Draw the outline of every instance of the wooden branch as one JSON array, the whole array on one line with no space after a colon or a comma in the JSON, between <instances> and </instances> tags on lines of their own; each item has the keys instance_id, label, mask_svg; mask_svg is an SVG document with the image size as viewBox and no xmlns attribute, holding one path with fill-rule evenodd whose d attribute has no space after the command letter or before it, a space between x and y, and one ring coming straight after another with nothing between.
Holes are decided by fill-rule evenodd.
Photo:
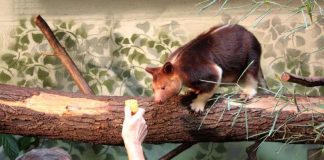
<instances>
[{"instance_id":1,"label":"wooden branch","mask_svg":"<svg viewBox=\"0 0 324 160\"><path fill-rule=\"evenodd\" d=\"M248 156L247 159L248 160L257 160L257 151L259 147L259 145L263 142L260 140L258 140L253 143L253 144L246 148L246 152Z\"/></svg>"},{"instance_id":2,"label":"wooden branch","mask_svg":"<svg viewBox=\"0 0 324 160\"><path fill-rule=\"evenodd\" d=\"M169 160L173 158L184 151L189 148L193 145L197 143L184 143L182 144L181 144L174 149L172 150L171 151L160 158L158 159L161 160Z\"/></svg>"},{"instance_id":3,"label":"wooden branch","mask_svg":"<svg viewBox=\"0 0 324 160\"><path fill-rule=\"evenodd\" d=\"M93 92L82 76L80 72L77 68L75 64L69 56L65 50L56 38L48 25L40 15L39 15L35 17L35 22L36 24L40 29L43 33L46 38L53 49L54 50L54 54L59 58L61 62L65 67L68 71L82 92L82 93L89 94L94 94Z\"/></svg>"},{"instance_id":4,"label":"wooden branch","mask_svg":"<svg viewBox=\"0 0 324 160\"><path fill-rule=\"evenodd\" d=\"M309 87L320 86L324 86L324 77L304 77L292 74L285 72L284 72L281 77L281 79L282 81L295 83L305 86Z\"/></svg>"},{"instance_id":5,"label":"wooden branch","mask_svg":"<svg viewBox=\"0 0 324 160\"><path fill-rule=\"evenodd\" d=\"M268 95L253 99L257 102L247 104L244 108L232 106L228 111L226 101L219 101L211 110L208 115L193 113L181 104L183 99L181 96L172 98L164 104L154 104L150 98L140 97L134 97L139 101L139 105L146 109L145 117L148 125L148 133L145 143L156 143L211 142L238 141L247 140L247 130L249 140L256 140L268 134L275 121L274 134L268 137L266 141L285 141L293 135L296 141L307 143L324 143L324 138L323 133L318 133L314 125L318 125L324 121L324 110L322 106L324 102L324 97L296 97L298 104L304 107L303 112L297 112L293 102L289 103L280 101L276 107L278 100ZM0 133L34 136L97 143L116 145L121 145L123 142L120 134L122 129L124 100L131 98L129 97L120 97L112 96L108 97L87 95L76 93L70 93L41 89L34 89L24 88L7 85L0 85ZM247 123L246 125L245 108L247 115ZM198 129L201 123L203 123L199 131ZM278 112L276 120L273 119ZM316 142L313 140L318 137Z\"/></svg>"}]
</instances>

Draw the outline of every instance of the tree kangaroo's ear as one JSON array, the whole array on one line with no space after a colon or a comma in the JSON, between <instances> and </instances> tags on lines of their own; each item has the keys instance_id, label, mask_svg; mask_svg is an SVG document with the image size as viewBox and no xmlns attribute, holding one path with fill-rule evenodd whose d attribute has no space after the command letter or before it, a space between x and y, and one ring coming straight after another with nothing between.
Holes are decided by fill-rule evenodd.
<instances>
[{"instance_id":1,"label":"tree kangaroo's ear","mask_svg":"<svg viewBox=\"0 0 324 160\"><path fill-rule=\"evenodd\" d=\"M168 62L166 62L163 67L163 72L169 74L173 72L173 67L172 63Z\"/></svg>"},{"instance_id":2,"label":"tree kangaroo's ear","mask_svg":"<svg viewBox=\"0 0 324 160\"><path fill-rule=\"evenodd\" d=\"M155 74L153 73L155 73L161 68L159 67L146 67L145 70L147 72L153 75Z\"/></svg>"}]
</instances>

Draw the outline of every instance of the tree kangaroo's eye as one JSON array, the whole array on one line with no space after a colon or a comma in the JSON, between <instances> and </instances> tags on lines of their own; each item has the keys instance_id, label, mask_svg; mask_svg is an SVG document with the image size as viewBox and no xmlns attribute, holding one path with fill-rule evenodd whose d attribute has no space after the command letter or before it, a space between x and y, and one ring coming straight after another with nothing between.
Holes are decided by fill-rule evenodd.
<instances>
[{"instance_id":1,"label":"tree kangaroo's eye","mask_svg":"<svg viewBox=\"0 0 324 160\"><path fill-rule=\"evenodd\" d=\"M163 90L165 90L165 86L164 86L160 88Z\"/></svg>"}]
</instances>

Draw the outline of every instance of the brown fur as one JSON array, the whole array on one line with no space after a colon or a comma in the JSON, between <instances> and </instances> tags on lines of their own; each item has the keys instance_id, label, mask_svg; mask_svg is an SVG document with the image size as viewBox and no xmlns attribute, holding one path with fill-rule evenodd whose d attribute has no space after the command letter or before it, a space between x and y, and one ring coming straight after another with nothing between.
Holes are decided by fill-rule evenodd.
<instances>
[{"instance_id":1,"label":"brown fur","mask_svg":"<svg viewBox=\"0 0 324 160\"><path fill-rule=\"evenodd\" d=\"M156 101L165 101L170 97L179 93L179 91L183 85L188 87L199 93L195 101L190 106L196 111L201 111L209 98L212 96L218 85L213 83L207 83L200 80L205 80L217 82L236 82L242 73L253 60L252 64L247 70L239 83L246 87L245 93L251 99L255 94L260 72L260 66L261 48L260 44L255 37L251 33L241 26L237 25L230 25L228 26L217 26L212 28L207 32L200 35L172 53L163 67L151 68L146 68L146 70L153 75L153 87Z\"/></svg>"}]
</instances>

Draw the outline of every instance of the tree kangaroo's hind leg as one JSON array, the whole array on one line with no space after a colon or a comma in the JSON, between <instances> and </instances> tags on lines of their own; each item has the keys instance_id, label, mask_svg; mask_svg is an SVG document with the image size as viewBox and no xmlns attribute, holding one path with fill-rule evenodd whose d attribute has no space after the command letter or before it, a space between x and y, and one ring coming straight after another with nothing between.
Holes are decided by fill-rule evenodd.
<instances>
[{"instance_id":1,"label":"tree kangaroo's hind leg","mask_svg":"<svg viewBox=\"0 0 324 160\"><path fill-rule=\"evenodd\" d=\"M246 73L242 78L242 79L239 83L240 86L242 90L240 97L247 101L248 100L252 99L257 93L258 81L252 74L248 73Z\"/></svg>"}]
</instances>

